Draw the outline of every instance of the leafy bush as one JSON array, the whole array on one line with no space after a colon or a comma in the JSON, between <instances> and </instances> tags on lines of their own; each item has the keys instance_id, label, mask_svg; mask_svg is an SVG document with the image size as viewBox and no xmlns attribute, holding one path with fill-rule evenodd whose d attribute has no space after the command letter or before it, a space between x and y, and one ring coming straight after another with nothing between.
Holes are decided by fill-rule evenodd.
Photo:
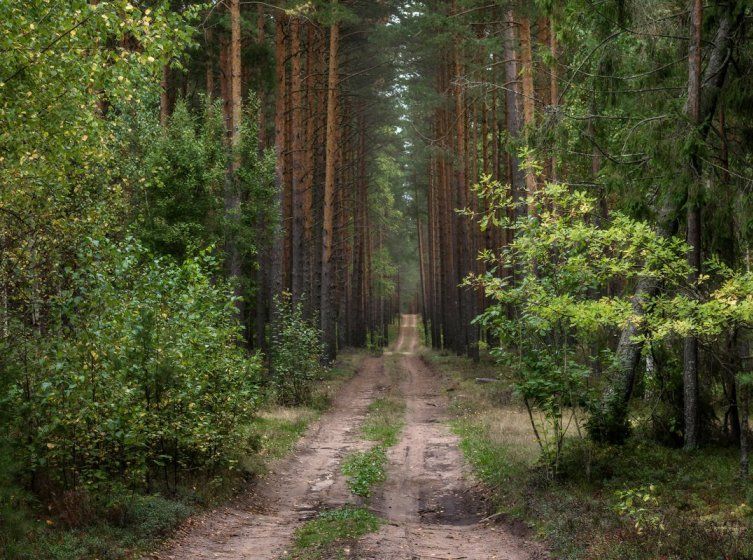
<instances>
[{"instance_id":1,"label":"leafy bush","mask_svg":"<svg viewBox=\"0 0 753 560\"><path fill-rule=\"evenodd\" d=\"M310 403L312 396L312 382L323 377L325 369L323 363L324 350L321 331L304 317L303 308L301 302L292 302L288 295L276 299L277 315L272 337L271 359L272 379L273 386L278 402L284 405L297 405Z\"/></svg>"},{"instance_id":2,"label":"leafy bush","mask_svg":"<svg viewBox=\"0 0 753 560\"><path fill-rule=\"evenodd\" d=\"M261 367L258 357L247 357L238 344L238 333L230 287L211 278L217 264L208 252L178 264L167 258L155 258L133 239L118 244L105 240L92 240L79 257L79 268L67 271L70 288L62 291L54 304L57 335L26 349L26 363L17 367L18 380L9 391L9 402L17 412L12 426L28 444L18 452L38 481L47 480L52 492L80 487L96 489L116 483L133 488L152 488L158 483L174 489L182 472L231 467L239 437L238 420L251 414L258 399L257 381Z\"/></svg>"},{"instance_id":3,"label":"leafy bush","mask_svg":"<svg viewBox=\"0 0 753 560\"><path fill-rule=\"evenodd\" d=\"M588 382L592 369L610 365L613 360L609 343L626 324L642 320L649 337L668 322L653 314L649 317L635 317L629 292L613 295L611 285L650 278L669 287L682 286L688 277L683 240L662 237L646 224L615 212L607 223L599 218L596 200L583 191L571 191L567 185L549 183L526 199L528 214L511 222L507 215L514 215L518 203L509 199L505 187L487 179L477 187L489 210L479 220L482 230L492 226L514 228L515 235L513 242L497 251L483 251L488 273L468 279L470 283L480 286L494 303L477 319L489 329L501 343L492 353L517 374L516 387L526 406L545 459L555 475L559 467L563 444L568 428L581 433L582 414L594 400L594 384ZM515 282L511 281L509 271L515 271ZM500 278L501 269L509 272Z\"/></svg>"}]
</instances>

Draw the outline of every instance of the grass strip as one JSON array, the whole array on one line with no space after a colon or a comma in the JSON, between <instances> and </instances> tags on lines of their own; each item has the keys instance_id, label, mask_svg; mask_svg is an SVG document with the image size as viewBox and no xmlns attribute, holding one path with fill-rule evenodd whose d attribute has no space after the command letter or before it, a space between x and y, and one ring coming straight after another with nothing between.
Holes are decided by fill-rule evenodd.
<instances>
[{"instance_id":1,"label":"grass strip","mask_svg":"<svg viewBox=\"0 0 753 560\"><path fill-rule=\"evenodd\" d=\"M377 531L385 521L366 509L349 506L323 512L316 518L305 523L295 531L292 549L285 558L289 560L334 560L348 558L350 553L350 548L357 539L368 533Z\"/></svg>"},{"instance_id":2,"label":"grass strip","mask_svg":"<svg viewBox=\"0 0 753 560\"><path fill-rule=\"evenodd\" d=\"M404 420L405 404L404 400L393 395L381 397L372 402L369 406L367 415L362 428L362 433L365 439L376 442L385 447L390 447L396 444L398 440L398 436L404 425Z\"/></svg>"},{"instance_id":3,"label":"grass strip","mask_svg":"<svg viewBox=\"0 0 753 560\"><path fill-rule=\"evenodd\" d=\"M398 442L399 435L404 425L405 402L397 389L399 378L398 372L399 365L395 359L385 362L390 382L390 389L387 394L374 400L369 406L361 431L363 438L377 444L369 450L353 452L344 459L341 470L346 477L346 482L351 492L359 497L368 498L372 494L373 488L386 480L386 469L388 462L386 450Z\"/></svg>"},{"instance_id":4,"label":"grass strip","mask_svg":"<svg viewBox=\"0 0 753 560\"><path fill-rule=\"evenodd\" d=\"M345 459L342 466L342 471L346 478L347 485L352 493L363 498L369 498L375 486L382 483L386 480L386 472L387 458L385 450L382 446L378 445L366 451L360 451L349 454Z\"/></svg>"}]
</instances>

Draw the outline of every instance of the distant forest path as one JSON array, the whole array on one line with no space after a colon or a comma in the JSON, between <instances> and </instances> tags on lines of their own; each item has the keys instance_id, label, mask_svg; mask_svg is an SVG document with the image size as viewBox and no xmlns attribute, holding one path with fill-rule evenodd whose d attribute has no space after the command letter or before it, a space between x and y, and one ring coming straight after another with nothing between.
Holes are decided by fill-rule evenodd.
<instances>
[{"instance_id":1,"label":"distant forest path","mask_svg":"<svg viewBox=\"0 0 753 560\"><path fill-rule=\"evenodd\" d=\"M355 557L365 560L420 560L432 558L440 559L497 560L531 560L548 558L542 546L527 540L505 525L481 523L486 513L458 446L458 438L452 434L445 421L448 417L447 402L441 391L441 381L416 353L420 346L417 315L403 315L399 337L394 352L403 355L400 360L400 389L406 401L405 425L399 443L389 450L388 480L373 499L372 508L388 521L378 533L367 535L359 544Z\"/></svg>"},{"instance_id":2,"label":"distant forest path","mask_svg":"<svg viewBox=\"0 0 753 560\"><path fill-rule=\"evenodd\" d=\"M378 532L363 537L348 553L348 558L379 560L463 559L476 560L535 560L547 558L544 549L505 525L482 522L485 512L458 447L458 440L446 426L447 401L441 393L441 382L416 353L420 347L417 315L402 315L399 338L388 355L401 355L398 361L400 390L406 401L405 425L398 443L389 450L388 480L366 505L387 521ZM178 536L152 557L161 559L279 560L289 548L295 529L318 511L337 507L357 501L349 493L340 470L341 461L348 453L369 446L360 436L360 428L370 402L383 392L391 377L385 373L385 357L366 359L357 375L343 387L331 410L320 419L299 442L293 455L280 463L273 473L231 505L192 519L183 528Z\"/></svg>"}]
</instances>

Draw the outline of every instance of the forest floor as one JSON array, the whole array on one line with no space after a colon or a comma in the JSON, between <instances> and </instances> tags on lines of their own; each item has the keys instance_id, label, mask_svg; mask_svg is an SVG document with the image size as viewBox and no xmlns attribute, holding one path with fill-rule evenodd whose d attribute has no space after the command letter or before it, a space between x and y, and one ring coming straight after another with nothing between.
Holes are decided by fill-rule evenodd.
<instances>
[{"instance_id":1,"label":"forest floor","mask_svg":"<svg viewBox=\"0 0 753 560\"><path fill-rule=\"evenodd\" d=\"M280 461L264 479L227 506L189 519L172 540L151 556L161 560L177 559L276 560L283 558L317 559L350 558L389 560L418 560L426 558L489 560L532 560L547 557L543 547L527 539L519 528L484 520L484 505L458 447L459 439L448 428L448 403L442 392L442 379L433 373L418 355L417 316L403 316L399 337L392 349L383 356L366 358L357 375L343 386L329 411L311 426L289 457ZM404 427L395 444L387 450L386 482L375 489L370 499L353 496L341 469L344 458L371 446L362 436L362 427L374 401L395 390L405 399ZM340 518L365 521L365 526L335 534L323 549L321 544L307 551L301 537L304 528L324 533L323 525L310 525L333 511L347 512ZM323 536L314 534L314 542Z\"/></svg>"},{"instance_id":2,"label":"forest floor","mask_svg":"<svg viewBox=\"0 0 753 560\"><path fill-rule=\"evenodd\" d=\"M553 479L542 466L540 451L526 410L513 389L513 374L484 353L479 364L462 356L422 348L422 358L441 379L449 402L450 426L460 439L460 446L495 514L530 528L537 537L545 541L553 558L585 560L734 560L753 559L753 484L738 479L738 458L735 446L710 443L692 454L653 442L640 410L636 410L635 435L623 446L597 446L573 429L566 441L559 476ZM479 383L477 378L496 378L499 382Z\"/></svg>"}]
</instances>

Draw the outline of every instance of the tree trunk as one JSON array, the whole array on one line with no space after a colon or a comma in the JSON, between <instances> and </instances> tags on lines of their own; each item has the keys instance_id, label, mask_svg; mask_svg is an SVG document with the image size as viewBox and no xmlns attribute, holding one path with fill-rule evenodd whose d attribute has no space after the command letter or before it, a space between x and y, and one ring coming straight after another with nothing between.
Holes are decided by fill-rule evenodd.
<instances>
[{"instance_id":1,"label":"tree trunk","mask_svg":"<svg viewBox=\"0 0 753 560\"><path fill-rule=\"evenodd\" d=\"M637 369L643 344L634 340L640 333L639 323L632 321L623 329L617 349L616 382L605 390L599 410L592 413L590 430L592 437L613 442L622 442L627 434L627 416L628 404L637 375ZM703 140L708 134L726 78L734 36L742 22L745 9L728 3L721 14L718 26L701 84L698 140ZM637 285L632 301L634 315L640 320L644 313L644 302L654 296L661 287L652 279L642 279ZM661 208L657 220L659 233L666 236L674 235L678 228L676 217L676 201L665 200Z\"/></svg>"},{"instance_id":2,"label":"tree trunk","mask_svg":"<svg viewBox=\"0 0 753 560\"><path fill-rule=\"evenodd\" d=\"M527 144L534 124L534 98L535 94L533 78L533 66L530 19L524 15L520 20L520 41L521 63L523 118ZM537 187L535 174L532 169L533 159L529 156L526 160L525 178L526 192L529 197L535 193ZM531 206L528 213L533 214L534 210Z\"/></svg>"},{"instance_id":3,"label":"tree trunk","mask_svg":"<svg viewBox=\"0 0 753 560\"><path fill-rule=\"evenodd\" d=\"M285 35L285 14L277 12L275 16L275 62L276 102L274 124L275 140L275 187L277 191L278 203L280 213L284 208L284 161L283 157L285 146L285 88L286 84L285 73L286 44ZM271 253L272 257L272 269L270 273L270 289L272 293L270 304L270 318L273 324L277 322L277 308L275 300L282 292L285 284L283 266L285 234L283 220L281 219L272 239Z\"/></svg>"},{"instance_id":4,"label":"tree trunk","mask_svg":"<svg viewBox=\"0 0 753 560\"><path fill-rule=\"evenodd\" d=\"M420 295L422 322L424 330L424 334L428 333L427 318L427 309L428 305L427 300L426 273L424 263L424 247L422 227L420 220L416 220L417 227L418 247L419 269Z\"/></svg>"},{"instance_id":5,"label":"tree trunk","mask_svg":"<svg viewBox=\"0 0 753 560\"><path fill-rule=\"evenodd\" d=\"M293 212L292 231L292 290L293 300L297 301L304 296L305 284L303 261L305 252L303 231L304 227L303 220L305 188L304 182L303 145L304 124L303 115L303 78L301 34L301 17L293 16L290 21L291 49L291 85L290 97L292 105L291 122L292 140L291 144L292 178L292 208Z\"/></svg>"},{"instance_id":6,"label":"tree trunk","mask_svg":"<svg viewBox=\"0 0 753 560\"><path fill-rule=\"evenodd\" d=\"M699 436L698 389L698 341L692 334L684 339L683 366L684 435L684 450L697 449ZM691 149L689 165L689 184L687 196L687 224L688 264L692 270L687 281L693 288L697 283L700 275L701 259L701 219L700 196L701 166L696 149ZM689 77L688 82L688 98L687 107L689 120L696 129L700 126L701 64L702 0L692 0L691 17L691 36L688 60Z\"/></svg>"},{"instance_id":7,"label":"tree trunk","mask_svg":"<svg viewBox=\"0 0 753 560\"><path fill-rule=\"evenodd\" d=\"M738 347L737 352L740 357L739 370L735 375L737 386L737 403L740 425L739 435L740 453L740 473L742 478L747 479L749 472L749 397L750 392L748 384L743 382L742 377L744 373L748 372L749 356L750 350L748 336L748 331L744 329L740 329L737 338L737 343Z\"/></svg>"},{"instance_id":8,"label":"tree trunk","mask_svg":"<svg viewBox=\"0 0 753 560\"><path fill-rule=\"evenodd\" d=\"M520 135L520 120L518 106L518 99L520 95L517 56L517 39L515 15L511 9L507 13L507 19L504 36L504 55L505 80L507 87L505 92L506 100L507 128L508 134L511 139L517 139ZM519 217L525 215L526 211L525 202L525 193L524 189L525 179L517 154L513 149L509 153L512 198L516 201L516 213Z\"/></svg>"},{"instance_id":9,"label":"tree trunk","mask_svg":"<svg viewBox=\"0 0 753 560\"><path fill-rule=\"evenodd\" d=\"M226 234L226 267L228 276L233 284L236 300L237 318L247 332L245 323L242 287L241 283L242 267L237 235L241 217L241 199L238 188L236 175L241 163L238 147L240 142L241 108L242 104L241 93L241 78L242 74L241 63L240 6L240 0L231 0L229 5L231 25L231 32L228 55L229 69L229 85L226 89L228 96L226 103L229 108L228 130L229 164L226 176L224 195L225 214L229 225Z\"/></svg>"},{"instance_id":10,"label":"tree trunk","mask_svg":"<svg viewBox=\"0 0 753 560\"><path fill-rule=\"evenodd\" d=\"M323 206L322 242L321 301L320 316L325 348L325 354L328 359L333 359L336 351L336 339L335 316L332 298L332 257L334 226L334 216L336 160L338 139L338 98L339 66L338 62L339 38L339 22L334 22L330 28L329 57L327 103L325 183Z\"/></svg>"},{"instance_id":11,"label":"tree trunk","mask_svg":"<svg viewBox=\"0 0 753 560\"><path fill-rule=\"evenodd\" d=\"M266 93L264 83L260 76L258 97L259 106L257 120L258 118L258 135L259 149L261 154L267 147L266 112ZM257 35L256 39L257 43L261 48L265 43L265 12L263 3L257 6Z\"/></svg>"},{"instance_id":12,"label":"tree trunk","mask_svg":"<svg viewBox=\"0 0 753 560\"><path fill-rule=\"evenodd\" d=\"M205 85L207 98L211 100L214 96L215 85L214 74L214 65L211 48L210 46L213 44L213 34L211 29L206 29L204 33L206 53L205 58Z\"/></svg>"}]
</instances>

